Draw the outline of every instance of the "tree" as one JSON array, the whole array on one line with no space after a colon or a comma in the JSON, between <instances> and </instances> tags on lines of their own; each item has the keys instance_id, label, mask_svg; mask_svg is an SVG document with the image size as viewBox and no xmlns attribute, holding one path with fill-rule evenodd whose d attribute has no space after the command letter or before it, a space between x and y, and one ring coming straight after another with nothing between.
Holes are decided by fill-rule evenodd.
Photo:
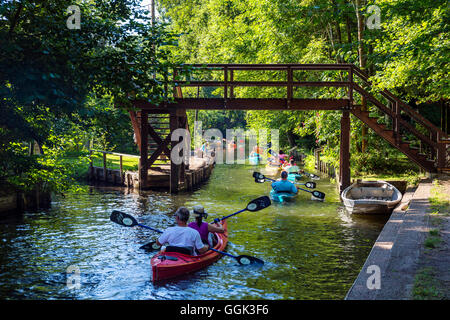
<instances>
[{"instance_id":1,"label":"tree","mask_svg":"<svg viewBox=\"0 0 450 320\"><path fill-rule=\"evenodd\" d=\"M134 97L145 99L153 103L160 103L166 96L165 85L168 81L167 75L173 64L169 59L168 49L176 43L176 36L164 30L165 25L149 23L148 12L141 8L139 0L98 0L82 1L57 0L51 1L4 1L0 6L0 143L2 167L9 169L0 173L5 176L21 174L26 177L27 168L44 170L42 162L51 167L47 157L27 159L21 150L21 142L35 140L44 152L50 153L59 143L55 136L54 124L63 118L76 123L86 107L86 98L93 95L100 97L107 95L111 97L115 106L129 107L132 92ZM67 8L71 5L77 5L81 13L81 30L67 28L66 21L69 15ZM51 180L49 186L57 188L58 182ZM18 166L22 161L28 164ZM45 180L46 175L39 178Z\"/></svg>"}]
</instances>

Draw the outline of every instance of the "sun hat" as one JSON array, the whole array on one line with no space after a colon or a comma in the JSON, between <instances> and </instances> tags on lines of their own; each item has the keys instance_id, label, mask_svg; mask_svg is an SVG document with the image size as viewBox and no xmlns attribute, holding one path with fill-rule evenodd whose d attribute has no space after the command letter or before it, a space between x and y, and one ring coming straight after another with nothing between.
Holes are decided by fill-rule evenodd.
<instances>
[{"instance_id":1,"label":"sun hat","mask_svg":"<svg viewBox=\"0 0 450 320\"><path fill-rule=\"evenodd\" d=\"M193 207L193 209L192 214L196 217L202 217L207 218L208 214L205 211L203 206L201 205L197 205Z\"/></svg>"}]
</instances>

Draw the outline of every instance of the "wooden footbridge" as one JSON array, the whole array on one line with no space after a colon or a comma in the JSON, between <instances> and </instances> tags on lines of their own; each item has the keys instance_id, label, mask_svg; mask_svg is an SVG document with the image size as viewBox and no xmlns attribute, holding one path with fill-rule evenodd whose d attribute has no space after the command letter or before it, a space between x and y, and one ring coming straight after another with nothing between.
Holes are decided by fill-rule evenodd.
<instances>
[{"instance_id":1,"label":"wooden footbridge","mask_svg":"<svg viewBox=\"0 0 450 320\"><path fill-rule=\"evenodd\" d=\"M170 133L178 128L188 128L186 109L221 110L330 110L341 111L340 161L339 180L341 190L350 184L350 113L362 121L384 139L424 170L433 173L450 171L450 162L449 151L450 141L445 133L389 91L375 91L364 72L352 64L208 64L206 65L190 65L190 76L182 76L182 70L174 69L172 87L166 86L166 92L173 91L173 97L158 105L138 100L133 103L136 111L131 111L130 115L140 152L139 184L142 189L149 187L149 169L158 165L158 161L170 160L170 149L179 142L172 142ZM170 192L176 192L185 188L186 182L186 166L170 163ZM208 96L200 96L200 92L208 92Z\"/></svg>"}]
</instances>

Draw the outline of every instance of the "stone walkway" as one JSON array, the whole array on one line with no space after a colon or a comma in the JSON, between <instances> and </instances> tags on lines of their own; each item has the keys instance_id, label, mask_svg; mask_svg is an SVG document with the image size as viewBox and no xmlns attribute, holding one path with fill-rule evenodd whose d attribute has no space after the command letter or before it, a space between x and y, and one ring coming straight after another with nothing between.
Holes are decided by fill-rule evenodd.
<instances>
[{"instance_id":1,"label":"stone walkway","mask_svg":"<svg viewBox=\"0 0 450 320\"><path fill-rule=\"evenodd\" d=\"M439 231L439 237L441 241L437 244L436 248L425 248L422 253L419 259L419 274L422 274L426 270L431 271L433 279L428 279L429 281L428 289L434 289L429 293L429 297L433 299L450 299L450 214L448 207L441 210L438 214L436 209L430 207L429 214L429 223L430 229L437 230ZM450 201L450 176L440 176L438 190L447 196L447 200Z\"/></svg>"},{"instance_id":2,"label":"stone walkway","mask_svg":"<svg viewBox=\"0 0 450 320\"><path fill-rule=\"evenodd\" d=\"M427 265L435 266L436 276L441 288L447 288L447 293L443 292L443 298L448 297L450 261L449 246L449 234L450 228L448 215L440 227L440 234L442 241L439 247L431 250L426 250L424 244L429 234L429 230L435 228L430 223L430 205L429 198L433 187L432 180L422 180L416 190L407 190L400 205L394 210L375 243L359 275L346 296L347 300L413 299L413 290L416 274ZM450 180L445 177L440 180L450 196Z\"/></svg>"}]
</instances>

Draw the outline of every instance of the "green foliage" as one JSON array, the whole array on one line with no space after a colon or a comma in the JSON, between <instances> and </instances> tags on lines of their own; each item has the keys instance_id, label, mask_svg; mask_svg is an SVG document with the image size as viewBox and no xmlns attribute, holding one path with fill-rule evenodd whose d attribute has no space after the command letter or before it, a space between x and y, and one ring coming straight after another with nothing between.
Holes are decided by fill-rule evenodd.
<instances>
[{"instance_id":1,"label":"green foliage","mask_svg":"<svg viewBox=\"0 0 450 320\"><path fill-rule=\"evenodd\" d=\"M359 47L364 54L363 58L367 63L367 70L378 89L391 89L406 101L437 101L448 98L448 63L449 59L448 42L448 10L446 1L387 0L379 1L360 1L359 13L368 18L367 7L376 3L381 9L381 29L365 29L359 43L355 1L345 0L309 0L305 1L283 0L272 1L266 0L164 0L159 3L173 31L181 34L179 45L174 51L183 61L193 63L328 63L345 62L359 64ZM279 129L282 149L289 145L288 136L293 134L297 143L305 143L304 148L311 141L324 148L323 154L336 166L339 162L339 113L326 111L312 112L248 111L245 117L248 127L255 129L263 128ZM389 158L396 159L401 155L372 131L368 132L369 155L357 155L361 152L362 126L359 120L352 118L351 138L352 164L357 172L374 172L386 166L394 173L394 163ZM342 91L317 88L302 88L293 93L297 97L339 98L346 94ZM286 94L275 88L241 88L234 90L237 97L275 97ZM323 80L342 81L340 73L300 73L295 76L303 80L318 81ZM238 80L280 80L279 74L255 73ZM408 166L400 165L397 172L403 170ZM407 170L418 170L413 166L409 166Z\"/></svg>"},{"instance_id":2,"label":"green foliage","mask_svg":"<svg viewBox=\"0 0 450 320\"><path fill-rule=\"evenodd\" d=\"M78 152L93 139L96 146L112 149L119 145L124 146L127 151L135 150L130 132L131 126L126 112L115 107L129 107L131 98L144 99L152 103L159 103L168 96L165 89L174 59L168 52L176 43L177 36L165 30L165 24L156 23L153 27L149 20L149 16L138 0L111 1L101 0L83 1L55 0L51 1L8 1L0 3L0 144L1 166L5 169L0 175L9 179L18 189L30 189L34 183L41 183L50 189L61 190L70 186L70 168L64 169L60 160L66 152ZM81 11L81 30L67 29L66 22L69 15L66 11L70 5L78 5ZM45 154L39 157L30 157L23 148L30 141L36 141Z\"/></svg>"},{"instance_id":3,"label":"green foliage","mask_svg":"<svg viewBox=\"0 0 450 320\"><path fill-rule=\"evenodd\" d=\"M396 1L385 0L376 2L383 14L382 29L377 35L368 41L374 48L373 60L378 67L376 75L372 78L380 89L389 89L400 94L407 100L417 100L421 102L448 100L450 96L450 85L448 76L450 69L450 52L448 48L450 44L448 36L449 28L449 18L448 1L442 0L428 1L406 0Z\"/></svg>"},{"instance_id":4,"label":"green foliage","mask_svg":"<svg viewBox=\"0 0 450 320\"><path fill-rule=\"evenodd\" d=\"M424 267L419 270L415 276L414 282L414 286L412 291L413 299L418 300L440 300L445 298L443 291L439 282L436 278L436 270L432 267Z\"/></svg>"}]
</instances>

